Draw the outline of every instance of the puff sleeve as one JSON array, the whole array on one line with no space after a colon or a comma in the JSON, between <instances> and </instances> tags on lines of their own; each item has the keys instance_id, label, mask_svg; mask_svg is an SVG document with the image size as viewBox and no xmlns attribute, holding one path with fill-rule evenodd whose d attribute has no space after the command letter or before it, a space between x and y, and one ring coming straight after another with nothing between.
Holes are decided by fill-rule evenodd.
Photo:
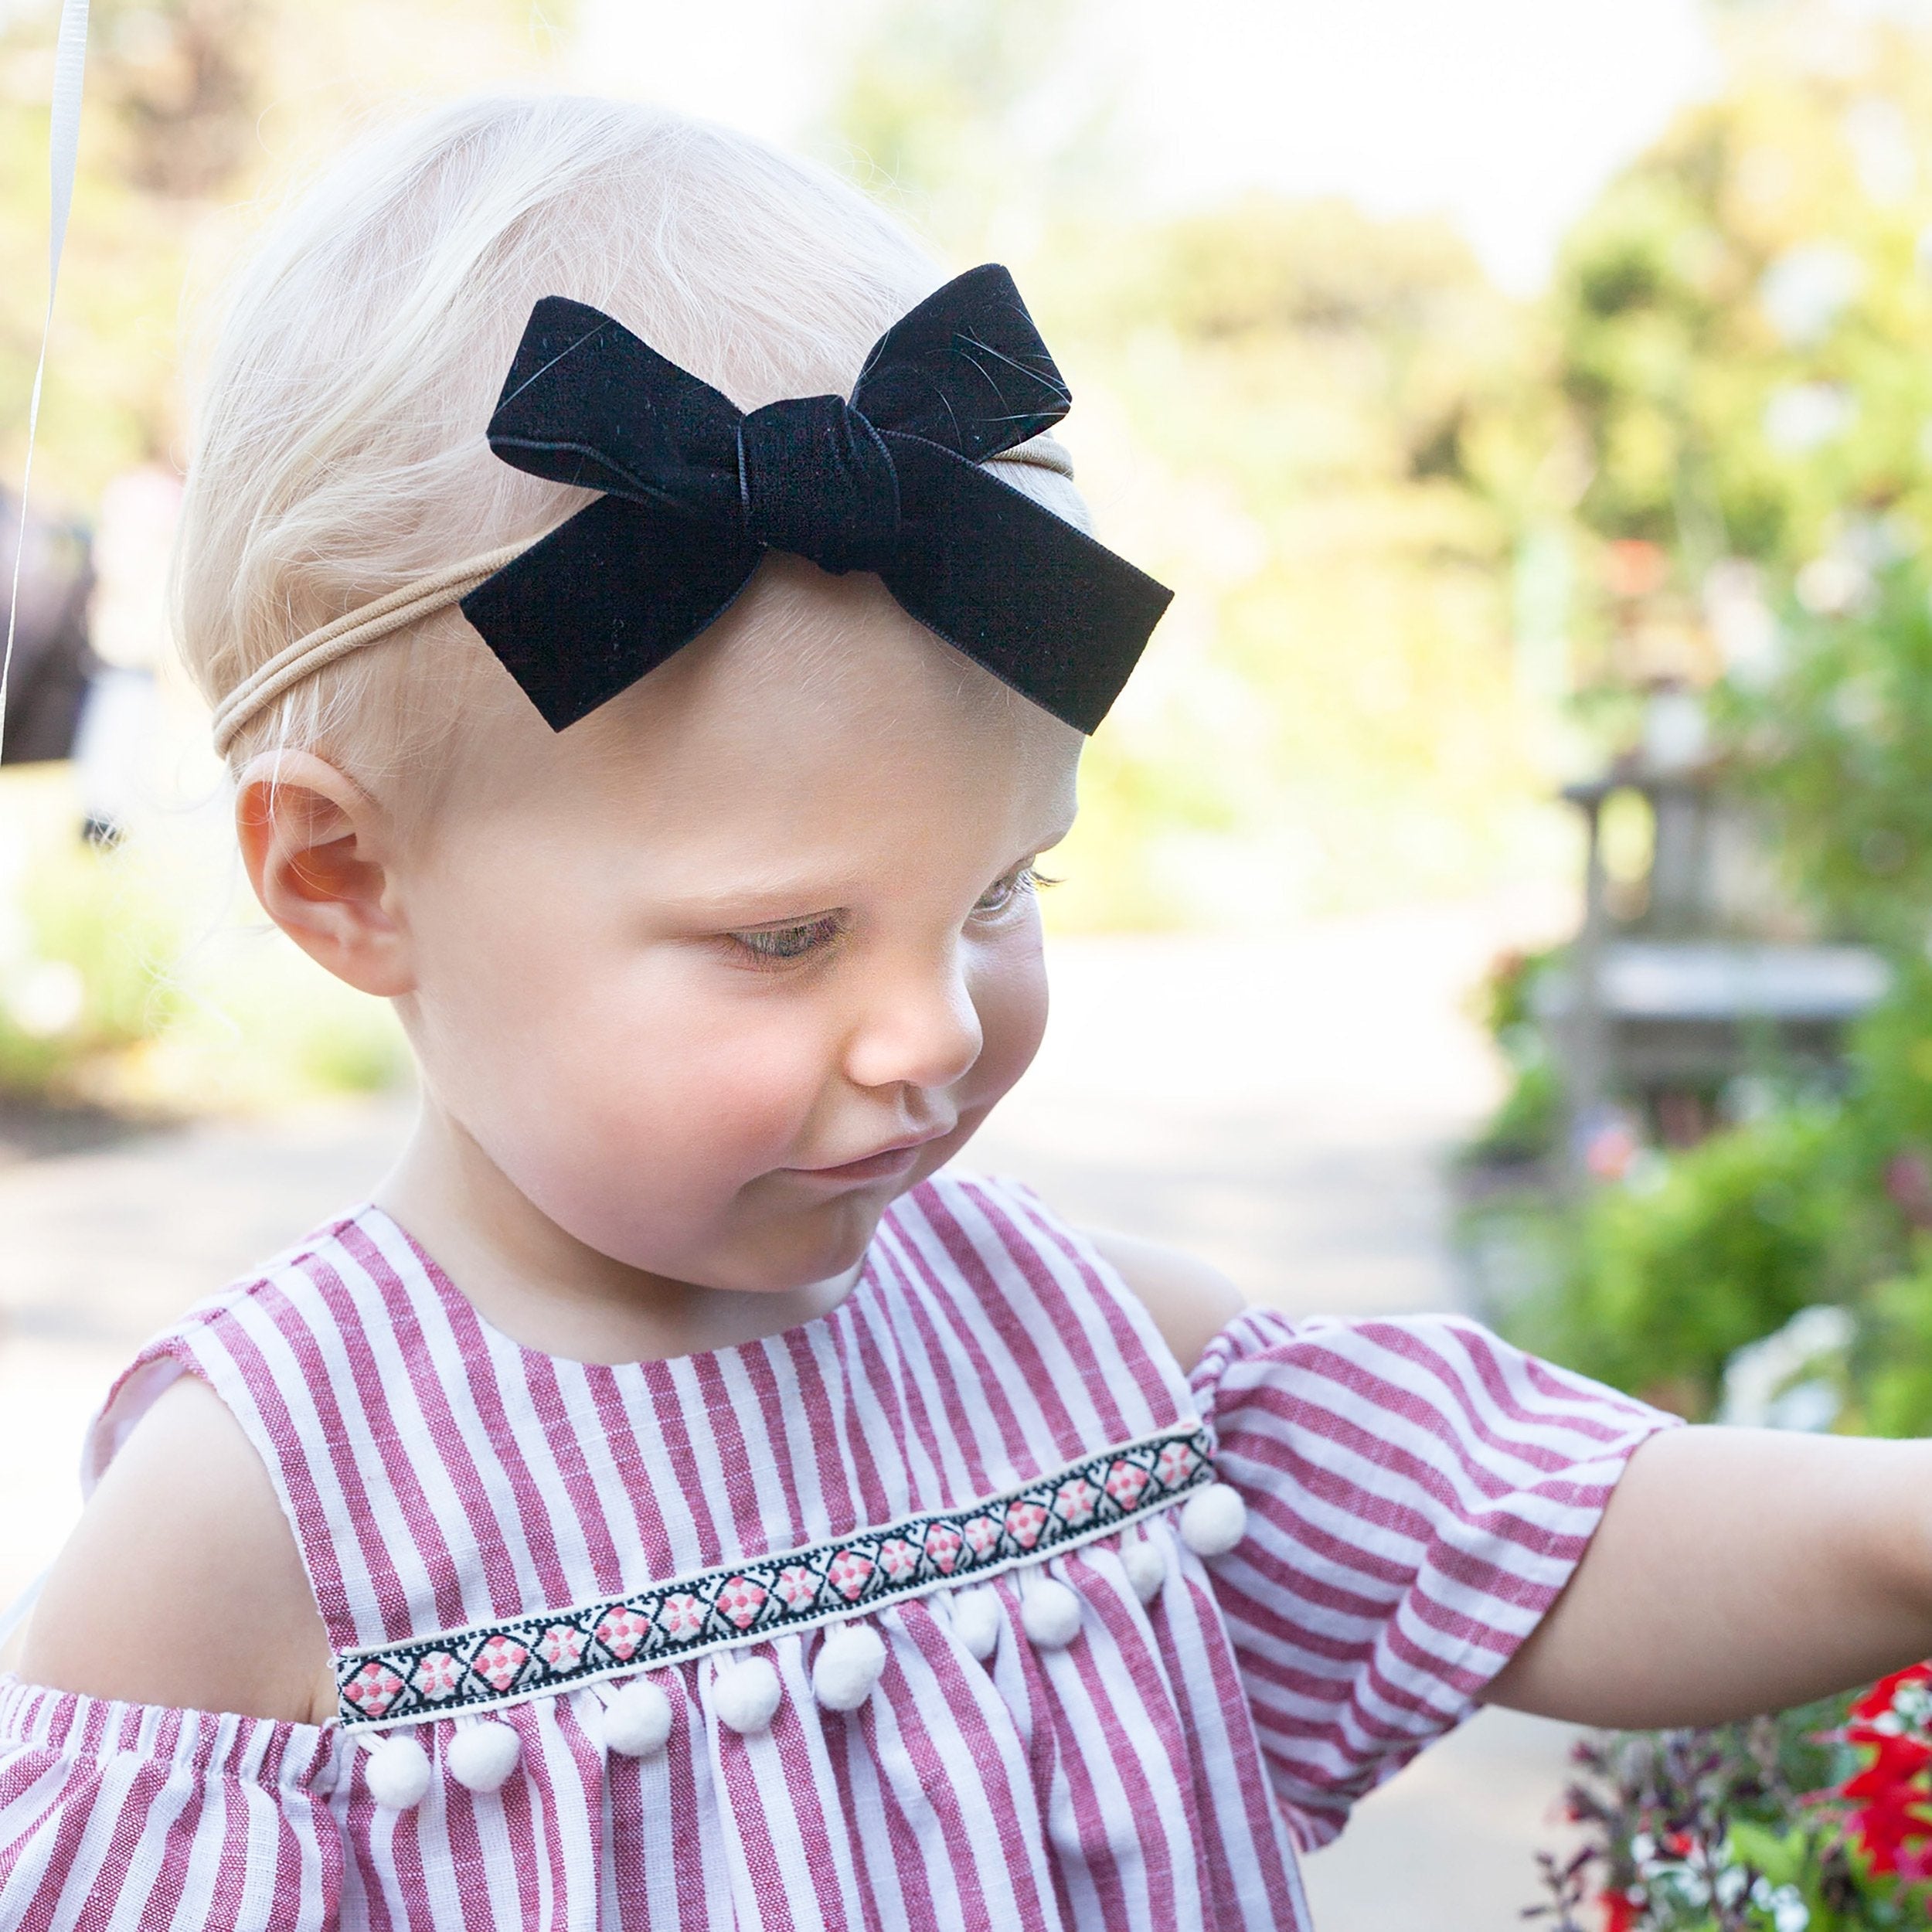
<instances>
[{"instance_id":1,"label":"puff sleeve","mask_svg":"<svg viewBox=\"0 0 1932 1932\"><path fill-rule=\"evenodd\" d=\"M219 1927L226 1932L331 1932L338 1922L343 1870L342 1836L331 1803L345 1749L332 1731L311 1726L111 1702L46 1689L0 1676L0 1926L61 1932L84 1927Z\"/></svg>"},{"instance_id":2,"label":"puff sleeve","mask_svg":"<svg viewBox=\"0 0 1932 1932\"><path fill-rule=\"evenodd\" d=\"M1581 1559L1631 1453L1672 1417L1519 1352L1475 1323L1447 1318L1294 1323L1273 1311L1250 1311L1211 1342L1192 1377L1195 1394L1216 1434L1217 1471L1247 1502L1248 1535L1213 1567L1215 1586L1279 1799L1304 1849L1328 1842L1342 1829L1353 1801L1471 1713L1475 1699L1548 1610Z\"/></svg>"}]
</instances>

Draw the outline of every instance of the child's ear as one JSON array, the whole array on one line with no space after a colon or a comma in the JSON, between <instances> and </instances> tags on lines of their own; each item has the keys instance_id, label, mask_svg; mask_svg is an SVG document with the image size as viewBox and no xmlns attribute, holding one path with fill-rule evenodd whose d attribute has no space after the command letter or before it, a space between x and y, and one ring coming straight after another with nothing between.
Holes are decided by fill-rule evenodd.
<instances>
[{"instance_id":1,"label":"child's ear","mask_svg":"<svg viewBox=\"0 0 1932 1932\"><path fill-rule=\"evenodd\" d=\"M395 906L393 830L387 815L375 800L334 767L311 753L286 751L257 757L240 775L236 802L237 835L252 886L267 914L303 950L338 978L369 994L391 998L413 990L414 979L408 935Z\"/></svg>"}]
</instances>

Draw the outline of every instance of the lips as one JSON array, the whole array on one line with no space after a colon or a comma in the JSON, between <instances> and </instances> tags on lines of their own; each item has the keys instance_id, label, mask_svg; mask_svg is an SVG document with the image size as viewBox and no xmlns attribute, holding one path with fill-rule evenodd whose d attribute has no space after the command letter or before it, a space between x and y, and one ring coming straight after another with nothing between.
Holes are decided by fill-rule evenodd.
<instances>
[{"instance_id":1,"label":"lips","mask_svg":"<svg viewBox=\"0 0 1932 1932\"><path fill-rule=\"evenodd\" d=\"M889 1177L906 1171L915 1162L919 1149L952 1131L948 1127L895 1142L848 1162L818 1167L796 1168L793 1171L823 1179L858 1180Z\"/></svg>"}]
</instances>

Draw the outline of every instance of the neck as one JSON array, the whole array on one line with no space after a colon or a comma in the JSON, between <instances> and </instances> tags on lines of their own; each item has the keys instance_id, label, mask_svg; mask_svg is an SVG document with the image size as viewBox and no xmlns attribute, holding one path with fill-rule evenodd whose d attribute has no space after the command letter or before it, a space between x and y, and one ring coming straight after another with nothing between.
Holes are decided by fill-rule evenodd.
<instances>
[{"instance_id":1,"label":"neck","mask_svg":"<svg viewBox=\"0 0 1932 1932\"><path fill-rule=\"evenodd\" d=\"M750 1342L813 1319L836 1307L856 1281L859 1269L794 1290L751 1292L712 1288L652 1274L614 1259L577 1240L522 1193L464 1129L425 1092L415 1129L400 1158L376 1190L373 1200L413 1237L485 1320L527 1348L570 1359L605 1363L667 1359Z\"/></svg>"}]
</instances>

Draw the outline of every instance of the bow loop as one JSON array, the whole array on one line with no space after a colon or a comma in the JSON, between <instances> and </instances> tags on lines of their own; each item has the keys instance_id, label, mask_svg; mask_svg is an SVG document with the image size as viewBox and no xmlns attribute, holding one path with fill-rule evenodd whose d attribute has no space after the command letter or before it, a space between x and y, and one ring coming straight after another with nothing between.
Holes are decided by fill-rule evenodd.
<instances>
[{"instance_id":1,"label":"bow loop","mask_svg":"<svg viewBox=\"0 0 1932 1932\"><path fill-rule=\"evenodd\" d=\"M486 434L498 457L526 473L694 515L732 515L740 497L736 451L740 413L726 396L655 351L617 322L592 307L562 298L547 297L536 304Z\"/></svg>"},{"instance_id":2,"label":"bow loop","mask_svg":"<svg viewBox=\"0 0 1932 1932\"><path fill-rule=\"evenodd\" d=\"M869 420L838 396L826 396L779 401L746 416L739 429L740 485L745 532L757 543L806 558L829 573L888 570L896 556L900 528L898 476L891 454Z\"/></svg>"},{"instance_id":3,"label":"bow loop","mask_svg":"<svg viewBox=\"0 0 1932 1932\"><path fill-rule=\"evenodd\" d=\"M1071 394L1036 329L1009 271L998 264L987 264L961 275L917 305L883 335L869 355L853 392L853 404L883 430L919 436L977 464L1049 429L1069 412Z\"/></svg>"}]
</instances>

